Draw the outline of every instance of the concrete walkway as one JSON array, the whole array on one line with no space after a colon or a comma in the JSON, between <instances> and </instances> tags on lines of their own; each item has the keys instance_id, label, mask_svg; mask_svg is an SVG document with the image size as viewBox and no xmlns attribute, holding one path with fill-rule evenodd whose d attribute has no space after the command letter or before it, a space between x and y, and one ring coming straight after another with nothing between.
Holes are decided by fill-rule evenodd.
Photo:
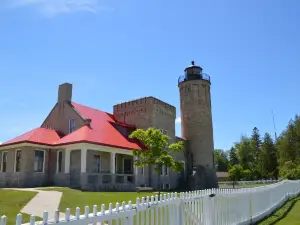
<instances>
[{"instance_id":1,"label":"concrete walkway","mask_svg":"<svg viewBox=\"0 0 300 225\"><path fill-rule=\"evenodd\" d=\"M21 211L21 213L25 213L31 215L37 216L43 218L43 213L44 211L48 211L48 219L53 221L54 217L55 211L58 210L60 202L62 196L62 192L54 191L46 191L40 190L33 188L19 188L21 189L15 188L9 188L10 190L27 191L38 192L38 193L31 201L27 203ZM60 213L60 218L64 218L65 214L64 213Z\"/></svg>"}]
</instances>

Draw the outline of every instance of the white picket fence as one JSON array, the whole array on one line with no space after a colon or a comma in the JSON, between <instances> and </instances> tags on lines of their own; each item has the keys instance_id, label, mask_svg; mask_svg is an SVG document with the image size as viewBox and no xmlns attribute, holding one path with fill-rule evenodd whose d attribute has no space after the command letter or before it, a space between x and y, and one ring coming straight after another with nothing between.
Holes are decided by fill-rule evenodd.
<instances>
[{"instance_id":1,"label":"white picket fence","mask_svg":"<svg viewBox=\"0 0 300 225\"><path fill-rule=\"evenodd\" d=\"M75 216L71 216L70 209L66 210L64 219L60 219L60 212L56 211L54 220L48 220L48 212L44 211L43 221L36 222L33 215L30 219L30 225L38 224L45 225L55 224L60 225L85 225L89 224L98 225L191 225L240 225L253 224L265 217L269 215L275 210L280 207L291 197L298 195L300 192L300 181L290 181L288 180L265 186L252 188L230 189L215 189L198 191L176 194L178 193L163 194L159 201L158 196L153 196L141 199L137 198L134 205L130 200L127 205L124 201L121 205L118 202L115 207L110 203L107 211L104 204L99 213L98 208L95 204L91 212L87 205L82 216L79 208L76 209ZM22 225L22 214L17 215L16 225ZM0 225L6 225L7 216L2 216Z\"/></svg>"},{"instance_id":2,"label":"white picket fence","mask_svg":"<svg viewBox=\"0 0 300 225\"><path fill-rule=\"evenodd\" d=\"M271 180L263 180L247 181L235 181L234 184L235 187L239 187L239 186L241 187L254 184L254 185L257 184L268 184L277 183L278 181L279 180L275 180L269 179ZM219 182L219 185L223 185L221 186L232 188L233 186L233 181L222 181L224 182Z\"/></svg>"}]
</instances>

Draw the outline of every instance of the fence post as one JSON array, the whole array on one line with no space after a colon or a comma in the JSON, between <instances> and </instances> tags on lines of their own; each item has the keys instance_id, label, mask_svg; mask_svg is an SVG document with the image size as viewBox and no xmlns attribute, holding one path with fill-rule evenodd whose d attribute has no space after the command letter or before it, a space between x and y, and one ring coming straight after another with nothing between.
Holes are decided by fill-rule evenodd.
<instances>
[{"instance_id":1,"label":"fence post","mask_svg":"<svg viewBox=\"0 0 300 225\"><path fill-rule=\"evenodd\" d=\"M177 208L176 212L177 210L177 217L176 224L179 225L185 225L184 212L184 193L180 193L180 199L178 201Z\"/></svg>"}]
</instances>

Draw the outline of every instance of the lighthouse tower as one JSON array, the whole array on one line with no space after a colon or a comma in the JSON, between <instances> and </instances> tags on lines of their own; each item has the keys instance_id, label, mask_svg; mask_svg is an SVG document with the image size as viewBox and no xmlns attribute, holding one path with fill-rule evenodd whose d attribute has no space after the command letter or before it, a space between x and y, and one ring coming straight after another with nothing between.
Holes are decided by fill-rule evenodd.
<instances>
[{"instance_id":1,"label":"lighthouse tower","mask_svg":"<svg viewBox=\"0 0 300 225\"><path fill-rule=\"evenodd\" d=\"M213 126L212 122L211 99L210 89L211 83L210 77L202 72L202 67L194 65L194 61L192 61L192 65L188 67L184 70L184 75L178 79L178 84L180 95L181 125L182 138L186 139L186 146L187 150L191 155L191 161L193 174L190 178L190 184L192 189L200 189L215 188L218 186L216 176L216 172L214 168L214 157Z\"/></svg>"}]
</instances>

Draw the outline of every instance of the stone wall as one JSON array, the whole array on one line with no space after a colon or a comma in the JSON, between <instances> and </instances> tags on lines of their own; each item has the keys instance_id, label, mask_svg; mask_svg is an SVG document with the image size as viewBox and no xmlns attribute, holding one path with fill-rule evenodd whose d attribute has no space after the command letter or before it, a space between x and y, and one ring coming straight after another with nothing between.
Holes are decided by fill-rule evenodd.
<instances>
[{"instance_id":1,"label":"stone wall","mask_svg":"<svg viewBox=\"0 0 300 225\"><path fill-rule=\"evenodd\" d=\"M195 181L197 185L197 188L208 188L215 187L216 177L214 170L213 153L214 149L213 136L213 130L211 106L210 82L206 80L189 80L191 81L186 81L179 84L181 114L181 126L182 138L188 140L187 143L188 152L192 154L193 167L196 172L195 176L198 178Z\"/></svg>"},{"instance_id":2,"label":"stone wall","mask_svg":"<svg viewBox=\"0 0 300 225\"><path fill-rule=\"evenodd\" d=\"M0 157L1 159L0 164L2 164L2 158L3 152L8 152L7 159L7 168L6 172L0 172L0 187L36 187L48 185L51 180L51 175L48 170L49 166L48 162L49 153L49 149L38 149L30 147L21 147L23 148L2 150L0 152ZM35 151L37 150L42 150L45 152L44 161L44 172L34 172L34 167ZM21 150L20 168L20 172L15 172L15 164L16 150Z\"/></svg>"}]
</instances>

